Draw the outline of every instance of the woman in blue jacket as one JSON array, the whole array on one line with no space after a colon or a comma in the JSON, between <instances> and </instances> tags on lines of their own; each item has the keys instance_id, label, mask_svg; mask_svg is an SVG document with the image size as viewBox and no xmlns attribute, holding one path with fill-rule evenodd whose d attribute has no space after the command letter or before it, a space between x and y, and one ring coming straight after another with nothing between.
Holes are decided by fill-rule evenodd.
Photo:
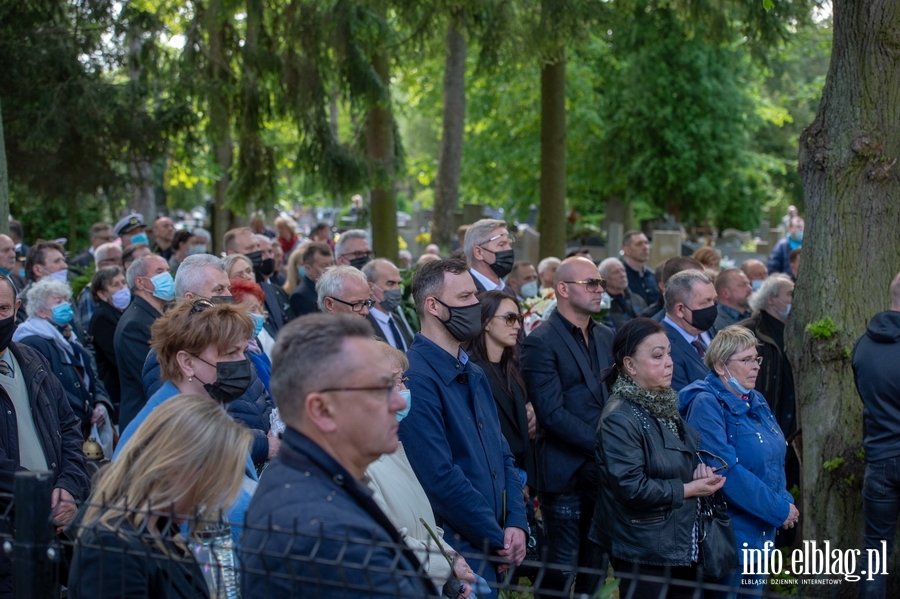
<instances>
[{"instance_id":1,"label":"woman in blue jacket","mask_svg":"<svg viewBox=\"0 0 900 599\"><path fill-rule=\"evenodd\" d=\"M762 576L741 576L745 562L755 562L753 550L763 549L766 542L774 542L776 527L793 528L800 516L786 487L784 466L786 447L785 438L764 397L754 389L762 360L757 353L758 341L750 330L735 324L718 332L706 352L704 359L711 372L707 377L684 388L679 394L680 411L687 422L700 433L702 449L718 457L708 464L716 468L727 466L726 483L722 489L734 527L740 566L721 582L736 586L743 579L763 580Z\"/></svg>"}]
</instances>

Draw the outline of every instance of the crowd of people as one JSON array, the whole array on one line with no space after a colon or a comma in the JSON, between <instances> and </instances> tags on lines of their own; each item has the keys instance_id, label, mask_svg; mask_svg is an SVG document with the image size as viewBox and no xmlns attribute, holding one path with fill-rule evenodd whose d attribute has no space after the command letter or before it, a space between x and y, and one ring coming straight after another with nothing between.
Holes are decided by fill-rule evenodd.
<instances>
[{"instance_id":1,"label":"crowd of people","mask_svg":"<svg viewBox=\"0 0 900 599\"><path fill-rule=\"evenodd\" d=\"M67 583L69 597L206 597L210 593L188 543L204 521L226 524L234 541L244 597L497 596L496 586L530 557L555 565L532 579L536 597L596 592L610 567L626 579L620 592L632 597L694 597L695 588L666 586L649 576L759 588L761 578L741 576L759 553L742 551L724 575L711 577L700 566L705 535L700 535L702 497L724 497L739 549L790 545L800 519L797 502L799 434L794 382L784 343L802 244L803 220L793 214L767 265L756 259L724 270L713 246L650 266L650 241L641 231L626 232L620 254L595 263L586 247L535 264L515 259L514 235L503 221L485 218L460 229L459 249L445 258L435 245L397 264L374 256L367 232L353 229L337 235L324 223L303 239L287 215L225 232L222 256L212 255L210 234L160 217L149 227L134 213L112 226L100 222L90 229L91 249L68 259L60 243L0 237L0 399L5 406L0 493L11 493L16 471L49 469L55 477L51 505L56 532L74 541ZM900 275L891 285L893 308L875 317L852 360L867 413L866 546L892 538L898 512L883 492L898 470L872 467L872 460L894 462L897 388L867 374L900 346ZM100 430L113 430L115 449L96 474L88 465L82 443ZM526 334L523 314L540 294L555 303ZM13 596L10 558L0 554L0 598ZM93 271L90 283L75 297L71 285L76 275ZM408 304L404 305L404 270L413 269Z\"/></svg>"}]
</instances>

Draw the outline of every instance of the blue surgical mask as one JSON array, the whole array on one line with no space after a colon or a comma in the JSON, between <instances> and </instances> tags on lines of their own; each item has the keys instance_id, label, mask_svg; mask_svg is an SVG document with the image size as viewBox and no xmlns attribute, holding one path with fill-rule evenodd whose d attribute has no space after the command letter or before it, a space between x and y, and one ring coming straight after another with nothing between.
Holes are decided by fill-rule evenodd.
<instances>
[{"instance_id":1,"label":"blue surgical mask","mask_svg":"<svg viewBox=\"0 0 900 599\"><path fill-rule=\"evenodd\" d=\"M51 280L59 281L64 283L68 281L68 269L65 269L49 274L47 278Z\"/></svg>"},{"instance_id":2,"label":"blue surgical mask","mask_svg":"<svg viewBox=\"0 0 900 599\"><path fill-rule=\"evenodd\" d=\"M254 339L259 336L260 333L263 329L265 323L265 319L262 315L254 313L249 314L253 320L254 324L254 331L252 337Z\"/></svg>"},{"instance_id":3,"label":"blue surgical mask","mask_svg":"<svg viewBox=\"0 0 900 599\"><path fill-rule=\"evenodd\" d=\"M175 293L174 279L168 271L156 275L149 280L154 284L154 289L152 295L164 301L170 301L174 299Z\"/></svg>"},{"instance_id":4,"label":"blue surgical mask","mask_svg":"<svg viewBox=\"0 0 900 599\"><path fill-rule=\"evenodd\" d=\"M145 243L149 245L149 239L146 234L142 232L131 237L131 244Z\"/></svg>"},{"instance_id":5,"label":"blue surgical mask","mask_svg":"<svg viewBox=\"0 0 900 599\"><path fill-rule=\"evenodd\" d=\"M406 402L405 408L397 412L396 415L398 422L402 421L408 414L410 410L411 406L411 393L409 389L403 389L398 392L401 397L403 397Z\"/></svg>"},{"instance_id":6,"label":"blue surgical mask","mask_svg":"<svg viewBox=\"0 0 900 599\"><path fill-rule=\"evenodd\" d=\"M131 293L128 287L124 287L112 294L111 300L111 304L116 308L120 310L127 308L131 300Z\"/></svg>"},{"instance_id":7,"label":"blue surgical mask","mask_svg":"<svg viewBox=\"0 0 900 599\"><path fill-rule=\"evenodd\" d=\"M67 301L52 307L52 315L51 320L59 326L64 326L68 324L72 321L74 314L71 306Z\"/></svg>"},{"instance_id":8,"label":"blue surgical mask","mask_svg":"<svg viewBox=\"0 0 900 599\"><path fill-rule=\"evenodd\" d=\"M726 371L730 376L727 382L730 387L735 391L737 391L742 395L749 396L752 390L752 389L742 386L730 372L726 366Z\"/></svg>"},{"instance_id":9,"label":"blue surgical mask","mask_svg":"<svg viewBox=\"0 0 900 599\"><path fill-rule=\"evenodd\" d=\"M186 251L186 255L189 256L203 254L207 253L207 244L202 244L200 245L196 245L192 246Z\"/></svg>"},{"instance_id":10,"label":"blue surgical mask","mask_svg":"<svg viewBox=\"0 0 900 599\"><path fill-rule=\"evenodd\" d=\"M786 321L789 315L791 310L792 304L783 304L786 306L784 310L779 310L778 313L781 318Z\"/></svg>"},{"instance_id":11,"label":"blue surgical mask","mask_svg":"<svg viewBox=\"0 0 900 599\"><path fill-rule=\"evenodd\" d=\"M764 281L765 280L754 280L751 282L753 291L757 291L761 286Z\"/></svg>"},{"instance_id":12,"label":"blue surgical mask","mask_svg":"<svg viewBox=\"0 0 900 599\"><path fill-rule=\"evenodd\" d=\"M792 233L791 236L792 237L794 241L802 243L804 234L804 230L799 230Z\"/></svg>"},{"instance_id":13,"label":"blue surgical mask","mask_svg":"<svg viewBox=\"0 0 900 599\"><path fill-rule=\"evenodd\" d=\"M520 293L523 298L532 298L537 296L538 292L538 285L537 281L531 281L531 282L523 284L520 289Z\"/></svg>"},{"instance_id":14,"label":"blue surgical mask","mask_svg":"<svg viewBox=\"0 0 900 599\"><path fill-rule=\"evenodd\" d=\"M298 269L298 273L299 277L301 280L305 277L306 273L306 271L305 266L300 266Z\"/></svg>"}]
</instances>

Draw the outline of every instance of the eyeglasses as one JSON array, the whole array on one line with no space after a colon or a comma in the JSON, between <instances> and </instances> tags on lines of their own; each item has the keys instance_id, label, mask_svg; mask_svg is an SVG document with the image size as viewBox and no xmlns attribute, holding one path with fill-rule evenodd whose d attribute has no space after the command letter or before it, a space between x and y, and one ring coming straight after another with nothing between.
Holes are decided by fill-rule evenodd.
<instances>
[{"instance_id":1,"label":"eyeglasses","mask_svg":"<svg viewBox=\"0 0 900 599\"><path fill-rule=\"evenodd\" d=\"M214 303L209 300L202 298L192 300L192 306L189 315L192 315L200 313L214 306Z\"/></svg>"},{"instance_id":2,"label":"eyeglasses","mask_svg":"<svg viewBox=\"0 0 900 599\"><path fill-rule=\"evenodd\" d=\"M751 363L755 362L756 364L761 366L763 360L763 356L756 356L754 357L749 357L741 359L730 359L725 362L738 362L745 366L749 366Z\"/></svg>"},{"instance_id":3,"label":"eyeglasses","mask_svg":"<svg viewBox=\"0 0 900 599\"><path fill-rule=\"evenodd\" d=\"M357 391L372 392L381 392L385 393L384 399L385 403L389 402L392 394L395 390L396 386L396 381L392 381L390 385L384 386L358 387L327 388L318 391L319 393L338 392L353 392Z\"/></svg>"},{"instance_id":4,"label":"eyeglasses","mask_svg":"<svg viewBox=\"0 0 900 599\"><path fill-rule=\"evenodd\" d=\"M348 306L350 306L351 310L356 313L360 313L363 309L364 306L367 309L372 309L376 300L370 299L364 301L356 302L351 303L332 296L326 296L333 300Z\"/></svg>"},{"instance_id":5,"label":"eyeglasses","mask_svg":"<svg viewBox=\"0 0 900 599\"><path fill-rule=\"evenodd\" d=\"M399 376L395 378L394 383L394 388L399 390L401 386L401 385L406 386L410 378L406 377L399 377Z\"/></svg>"},{"instance_id":6,"label":"eyeglasses","mask_svg":"<svg viewBox=\"0 0 900 599\"><path fill-rule=\"evenodd\" d=\"M502 233L489 238L485 241L477 245L482 249L492 253L496 253L495 251L484 247L485 245L490 243L496 240L501 240L501 242L508 242L508 249L513 247L515 241L513 237L507 233Z\"/></svg>"},{"instance_id":7,"label":"eyeglasses","mask_svg":"<svg viewBox=\"0 0 900 599\"><path fill-rule=\"evenodd\" d=\"M713 469L713 472L716 472L730 468L730 466L727 461L720 457L710 452L700 449L702 450L698 450L697 455L701 462ZM710 458L718 462L721 466L715 467L710 465L705 462L703 458L700 454L704 454Z\"/></svg>"},{"instance_id":8,"label":"eyeglasses","mask_svg":"<svg viewBox=\"0 0 900 599\"><path fill-rule=\"evenodd\" d=\"M514 326L516 322L523 325L524 318L521 314L517 314L512 312L502 315L496 315L491 318L499 318L504 319L506 325L510 327Z\"/></svg>"},{"instance_id":9,"label":"eyeglasses","mask_svg":"<svg viewBox=\"0 0 900 599\"><path fill-rule=\"evenodd\" d=\"M578 284L585 285L586 291L590 293L595 293L606 288L606 280L602 278L590 278L590 279L579 281L563 281L564 283L571 284Z\"/></svg>"},{"instance_id":10,"label":"eyeglasses","mask_svg":"<svg viewBox=\"0 0 900 599\"><path fill-rule=\"evenodd\" d=\"M344 257L351 257L351 259L357 259L367 257L374 257L374 251L359 251L342 254L339 256Z\"/></svg>"}]
</instances>

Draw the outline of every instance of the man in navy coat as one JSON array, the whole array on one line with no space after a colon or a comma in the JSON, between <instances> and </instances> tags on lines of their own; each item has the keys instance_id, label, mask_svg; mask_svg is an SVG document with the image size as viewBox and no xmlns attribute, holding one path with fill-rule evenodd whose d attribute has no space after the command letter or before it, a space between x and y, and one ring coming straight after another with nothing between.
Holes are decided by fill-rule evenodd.
<instances>
[{"instance_id":1,"label":"man in navy coat","mask_svg":"<svg viewBox=\"0 0 900 599\"><path fill-rule=\"evenodd\" d=\"M481 313L474 282L463 260L451 259L426 263L417 271L412 283L412 292L422 327L408 351L410 367L407 373L412 399L409 415L401 422L400 436L413 469L429 499L437 522L456 549L464 555L475 572L489 581L496 581L499 573L524 561L528 526L523 503L523 487L507 443L501 432L495 403L485 373L470 360L460 345L481 333ZM479 591L479 598L487 596Z\"/></svg>"},{"instance_id":2,"label":"man in navy coat","mask_svg":"<svg viewBox=\"0 0 900 599\"><path fill-rule=\"evenodd\" d=\"M575 256L562 262L554 276L558 308L525 339L522 355L522 369L528 395L534 406L538 422L537 449L537 487L549 548L547 561L565 566L561 576L555 574L547 579L544 588L568 592L576 567L601 569L602 564L600 547L587 538L597 496L597 469L594 456L597 425L608 396L607 387L600 382L603 371L613 363L611 352L613 333L610 328L593 320L592 315L599 312L605 284L592 260ZM593 594L600 580L598 576L582 576L575 579L575 594Z\"/></svg>"},{"instance_id":3,"label":"man in navy coat","mask_svg":"<svg viewBox=\"0 0 900 599\"><path fill-rule=\"evenodd\" d=\"M693 270L687 270L675 274L666 281L665 294L666 315L662 322L671 345L671 355L674 365L671 387L678 391L695 381L705 378L709 371L703 360L707 348L712 338L711 329L718 315L718 311L715 302L717 295L713 283L705 273Z\"/></svg>"}]
</instances>

